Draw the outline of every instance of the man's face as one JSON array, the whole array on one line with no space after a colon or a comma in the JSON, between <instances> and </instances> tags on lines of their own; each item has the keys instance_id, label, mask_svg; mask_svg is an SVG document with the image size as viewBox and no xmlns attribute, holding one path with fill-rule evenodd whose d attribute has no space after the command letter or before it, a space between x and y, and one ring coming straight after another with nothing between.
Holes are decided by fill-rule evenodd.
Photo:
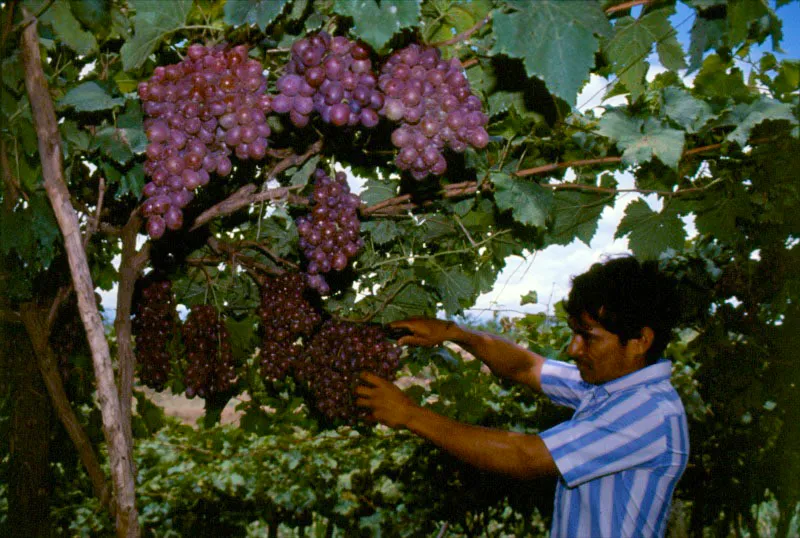
<instances>
[{"instance_id":1,"label":"man's face","mask_svg":"<svg viewBox=\"0 0 800 538\"><path fill-rule=\"evenodd\" d=\"M644 362L641 357L635 357L628 345L621 344L619 337L605 329L592 317L585 313L578 319L570 317L569 324L573 331L573 336L567 348L568 355L575 360L582 378L586 382L592 384L601 384L626 375L644 366Z\"/></svg>"}]
</instances>

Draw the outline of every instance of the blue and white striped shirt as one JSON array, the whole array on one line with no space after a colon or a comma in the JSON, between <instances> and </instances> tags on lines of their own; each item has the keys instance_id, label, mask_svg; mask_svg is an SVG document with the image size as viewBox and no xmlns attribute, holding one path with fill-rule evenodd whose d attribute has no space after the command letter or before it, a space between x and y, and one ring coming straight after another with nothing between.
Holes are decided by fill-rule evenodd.
<instances>
[{"instance_id":1,"label":"blue and white striped shirt","mask_svg":"<svg viewBox=\"0 0 800 538\"><path fill-rule=\"evenodd\" d=\"M601 385L584 383L575 365L549 359L543 366L541 380L543 392L556 404L577 409L572 419L540 433L561 474L556 491L551 538L659 537L664 535L673 491L687 464L689 447L686 413L677 393L670 383L671 363L663 359L654 364Z\"/></svg>"}]
</instances>

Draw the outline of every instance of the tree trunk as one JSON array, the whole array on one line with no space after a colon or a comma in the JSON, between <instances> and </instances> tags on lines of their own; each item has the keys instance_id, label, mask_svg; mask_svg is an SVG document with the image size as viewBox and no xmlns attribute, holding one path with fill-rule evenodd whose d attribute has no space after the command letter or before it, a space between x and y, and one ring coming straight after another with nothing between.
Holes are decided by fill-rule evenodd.
<instances>
[{"instance_id":1,"label":"tree trunk","mask_svg":"<svg viewBox=\"0 0 800 538\"><path fill-rule=\"evenodd\" d=\"M3 323L0 329L1 352L5 355L0 365L9 376L12 396L11 422L9 436L8 529L13 536L22 536L34 538L50 536L49 500L51 487L49 469L50 405L39 373L31 344L20 326L11 327Z\"/></svg>"},{"instance_id":2,"label":"tree trunk","mask_svg":"<svg viewBox=\"0 0 800 538\"><path fill-rule=\"evenodd\" d=\"M29 303L22 306L20 314L33 347L36 357L35 361L58 417L76 448L80 459L84 466L90 479L95 496L100 500L102 505L111 509L110 502L110 490L103 471L88 437L74 413L66 395L60 375L56 366L57 362L49 342L49 331L47 327L47 312Z\"/></svg>"},{"instance_id":3,"label":"tree trunk","mask_svg":"<svg viewBox=\"0 0 800 538\"><path fill-rule=\"evenodd\" d=\"M45 189L62 233L80 314L91 350L103 427L109 453L112 480L116 502L116 521L117 535L121 537L139 536L138 518L135 503L134 480L130 445L126 442L108 343L105 337L102 321L95 302L94 289L85 252L83 248L79 223L64 180L62 151L54 107L42 66L38 40L37 20L23 7L27 26L23 32L21 45L25 74L25 83L32 111L33 121L37 136Z\"/></svg>"}]
</instances>

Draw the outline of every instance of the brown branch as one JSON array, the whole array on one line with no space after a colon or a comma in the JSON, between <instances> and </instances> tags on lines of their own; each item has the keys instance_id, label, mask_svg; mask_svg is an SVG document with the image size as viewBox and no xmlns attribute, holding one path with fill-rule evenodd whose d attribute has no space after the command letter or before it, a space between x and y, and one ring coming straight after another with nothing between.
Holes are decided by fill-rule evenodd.
<instances>
[{"instance_id":1,"label":"brown branch","mask_svg":"<svg viewBox=\"0 0 800 538\"><path fill-rule=\"evenodd\" d=\"M111 504L110 487L88 436L74 412L64 389L62 380L57 368L57 360L49 341L51 322L47 313L32 303L22 304L20 315L35 352L38 367L57 415L73 443L90 479L95 496L99 499L102 505L113 512L113 505Z\"/></svg>"},{"instance_id":2,"label":"brown branch","mask_svg":"<svg viewBox=\"0 0 800 538\"><path fill-rule=\"evenodd\" d=\"M650 4L653 0L631 0L614 6L609 7L605 11L606 14L609 15L619 11L627 10L638 5L645 5Z\"/></svg>"},{"instance_id":3,"label":"brown branch","mask_svg":"<svg viewBox=\"0 0 800 538\"><path fill-rule=\"evenodd\" d=\"M105 181L103 176L100 176L98 183L98 197L96 209L93 219L91 216L88 224L86 233L84 237L83 245L84 251L88 246L89 242L98 229L100 224L101 217L105 192Z\"/></svg>"},{"instance_id":4,"label":"brown branch","mask_svg":"<svg viewBox=\"0 0 800 538\"><path fill-rule=\"evenodd\" d=\"M80 227L64 178L61 142L54 107L42 66L36 19L22 31L21 46L25 77L25 84L31 108L41 162L44 187L64 238L64 245L78 301L79 312L85 328L92 355L99 404L105 437L107 441L112 479L117 506L116 515L117 536L133 537L139 536L138 514L135 505L134 482L131 448L126 442L121 423L121 411L114 381L114 374L109 347L95 300L89 265L81 241ZM23 7L23 16L30 19L30 12Z\"/></svg>"},{"instance_id":5,"label":"brown branch","mask_svg":"<svg viewBox=\"0 0 800 538\"><path fill-rule=\"evenodd\" d=\"M601 164L609 164L621 162L621 157L602 157L604 158L579 160L557 163L552 163L528 169L518 171L513 174L518 177L523 177L540 174L563 168Z\"/></svg>"},{"instance_id":6,"label":"brown branch","mask_svg":"<svg viewBox=\"0 0 800 538\"><path fill-rule=\"evenodd\" d=\"M438 47L450 45L469 39L472 35L488 23L492 19L492 14L490 11L483 19L467 30L458 34L450 39L430 44L431 47Z\"/></svg>"},{"instance_id":7,"label":"brown branch","mask_svg":"<svg viewBox=\"0 0 800 538\"><path fill-rule=\"evenodd\" d=\"M58 290L48 313L46 326L48 331L49 332L57 316L59 309L63 303L69 296L73 290L72 282L62 287Z\"/></svg>"},{"instance_id":8,"label":"brown branch","mask_svg":"<svg viewBox=\"0 0 800 538\"><path fill-rule=\"evenodd\" d=\"M277 255L273 251L262 244L255 241L244 240L237 243L237 247L242 248L252 248L261 251L275 261L292 269L298 269L298 265Z\"/></svg>"},{"instance_id":9,"label":"brown branch","mask_svg":"<svg viewBox=\"0 0 800 538\"><path fill-rule=\"evenodd\" d=\"M240 264L243 266L248 266L256 269L266 274L275 275L283 273L285 271L270 267L249 256L241 254L238 248L235 246L219 240L211 236L207 241L212 250L218 253L227 255L232 264Z\"/></svg>"},{"instance_id":10,"label":"brown branch","mask_svg":"<svg viewBox=\"0 0 800 538\"><path fill-rule=\"evenodd\" d=\"M28 195L22 189L18 179L14 175L8 159L8 154L6 146L6 141L0 138L0 169L2 169L2 175L3 181L7 187L8 191L4 197L4 203L7 211L12 211L18 197L21 196L27 201L29 201Z\"/></svg>"}]
</instances>

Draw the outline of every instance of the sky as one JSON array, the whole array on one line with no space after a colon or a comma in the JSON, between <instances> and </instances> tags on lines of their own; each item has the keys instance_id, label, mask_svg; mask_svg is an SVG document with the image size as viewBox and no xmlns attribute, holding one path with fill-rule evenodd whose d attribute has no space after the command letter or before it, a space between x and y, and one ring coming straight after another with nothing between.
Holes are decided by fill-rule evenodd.
<instances>
[{"instance_id":1,"label":"sky","mask_svg":"<svg viewBox=\"0 0 800 538\"><path fill-rule=\"evenodd\" d=\"M528 253L525 258L515 256L507 259L506 267L500 274L492 291L481 296L474 307L465 312L469 318L487 319L495 315L514 317L530 312L552 312L555 303L566 297L569 290L571 277L585 271L594 263L602 260L606 257L629 252L626 239L615 239L614 234L628 204L638 197L632 193L627 193L619 196L613 207L607 207L601 215L596 233L589 245L576 241L566 246L551 246L540 251ZM795 1L776 10L783 23L782 51L773 51L771 40L753 50L753 58L770 51L779 59L800 59L800 1ZM625 97L616 97L604 102L603 97L608 80L593 75L577 99L578 106L581 111L589 110L601 104L621 104ZM686 51L689 43L689 35L693 21L693 10L678 1L676 13L670 18L678 33L678 38ZM116 285L111 291L97 290L101 296L106 319L114 318L117 290ZM619 174L617 180L621 189L634 187L631 174ZM520 298L532 291L536 292L539 301L535 304L521 305ZM655 55L649 58L652 67L647 76L652 77L662 70ZM655 196L644 198L655 211L660 209L659 202ZM686 219L687 228L690 238L693 233L692 219ZM633 15L637 17L641 8L635 8ZM774 9L776 1L770 0L770 4ZM742 64L742 69L747 69L746 64Z\"/></svg>"}]
</instances>

